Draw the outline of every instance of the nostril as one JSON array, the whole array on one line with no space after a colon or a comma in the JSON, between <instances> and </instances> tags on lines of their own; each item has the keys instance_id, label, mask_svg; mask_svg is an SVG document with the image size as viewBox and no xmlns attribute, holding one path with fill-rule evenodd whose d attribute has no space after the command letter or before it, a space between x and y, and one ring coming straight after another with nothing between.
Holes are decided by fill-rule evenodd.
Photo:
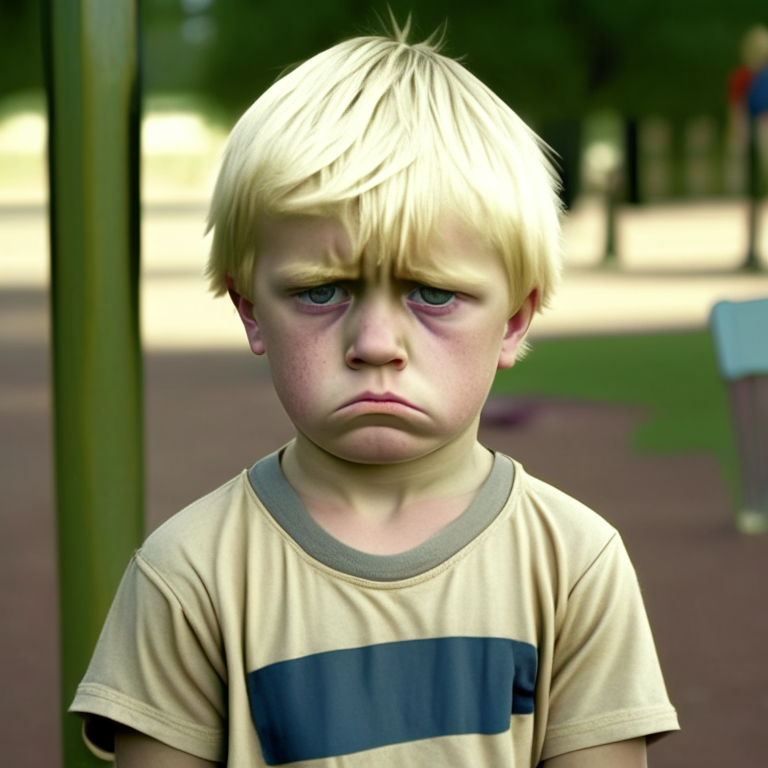
<instances>
[{"instance_id":1,"label":"nostril","mask_svg":"<svg viewBox=\"0 0 768 768\"><path fill-rule=\"evenodd\" d=\"M405 356L401 354L367 354L351 354L346 356L346 362L348 366L355 369L367 366L393 366L396 370L400 370L405 367L407 361Z\"/></svg>"}]
</instances>

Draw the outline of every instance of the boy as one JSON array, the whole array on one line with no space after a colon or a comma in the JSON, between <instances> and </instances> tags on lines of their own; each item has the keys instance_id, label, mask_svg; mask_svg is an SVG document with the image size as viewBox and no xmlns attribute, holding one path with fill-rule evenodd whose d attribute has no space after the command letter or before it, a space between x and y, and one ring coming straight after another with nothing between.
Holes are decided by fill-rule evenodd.
<instances>
[{"instance_id":1,"label":"boy","mask_svg":"<svg viewBox=\"0 0 768 768\"><path fill-rule=\"evenodd\" d=\"M407 28L394 38L351 39L313 58L276 83L245 114L231 135L209 215L214 234L208 273L216 293L230 292L255 355L267 354L276 391L297 432L294 441L169 520L148 539L127 570L72 710L87 714L85 737L108 757L114 748L119 768L163 766L438 766L639 768L645 765L645 738L678 728L674 711L668 702L635 576L617 533L597 515L476 441L480 412L497 369L514 365L535 311L547 304L559 276L558 206L552 174L535 137L511 110L460 65L438 54L432 44L407 45Z\"/></svg>"}]
</instances>

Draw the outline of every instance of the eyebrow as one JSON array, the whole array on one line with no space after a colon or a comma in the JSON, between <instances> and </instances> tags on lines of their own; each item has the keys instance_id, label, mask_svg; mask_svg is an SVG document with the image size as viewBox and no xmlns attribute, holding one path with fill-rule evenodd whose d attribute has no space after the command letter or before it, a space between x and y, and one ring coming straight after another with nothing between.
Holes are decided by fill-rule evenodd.
<instances>
[{"instance_id":1,"label":"eyebrow","mask_svg":"<svg viewBox=\"0 0 768 768\"><path fill-rule=\"evenodd\" d=\"M276 278L279 283L287 288L311 285L319 285L336 282L354 280L360 277L360 264L340 265L333 265L311 264L299 264L282 267L277 272Z\"/></svg>"},{"instance_id":2,"label":"eyebrow","mask_svg":"<svg viewBox=\"0 0 768 768\"><path fill-rule=\"evenodd\" d=\"M275 280L283 289L301 288L339 282L359 280L361 276L361 262L358 260L353 263L343 264L302 263L286 265L277 270ZM471 291L479 289L486 285L488 279L470 267L458 268L446 267L421 267L417 265L406 264L395 270L395 277L400 280L458 291Z\"/></svg>"},{"instance_id":3,"label":"eyebrow","mask_svg":"<svg viewBox=\"0 0 768 768\"><path fill-rule=\"evenodd\" d=\"M416 265L404 265L403 269L396 271L399 279L411 281L425 285L429 285L448 289L469 290L479 289L487 283L487 278L470 268L460 269L450 268L423 268Z\"/></svg>"}]
</instances>

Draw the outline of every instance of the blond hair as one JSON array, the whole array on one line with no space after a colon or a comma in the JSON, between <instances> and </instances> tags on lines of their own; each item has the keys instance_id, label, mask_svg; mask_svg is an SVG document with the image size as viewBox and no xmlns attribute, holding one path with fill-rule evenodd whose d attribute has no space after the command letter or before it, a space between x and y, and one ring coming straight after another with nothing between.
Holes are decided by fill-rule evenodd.
<instances>
[{"instance_id":1,"label":"blond hair","mask_svg":"<svg viewBox=\"0 0 768 768\"><path fill-rule=\"evenodd\" d=\"M556 177L541 141L506 104L459 63L439 53L434 37L421 44L407 44L408 24L390 37L360 37L343 42L317 55L278 80L250 107L231 132L211 204L208 226L214 234L206 273L217 296L226 292L228 278L239 293L252 299L259 216L311 215L334 217L345 225L357 255L373 248L379 260L391 260L394 269L419 273L418 260L446 216L456 217L482 235L502 258L508 272L512 310L516 310L531 291L538 288L539 307L546 305L560 277L561 249Z\"/></svg>"}]
</instances>

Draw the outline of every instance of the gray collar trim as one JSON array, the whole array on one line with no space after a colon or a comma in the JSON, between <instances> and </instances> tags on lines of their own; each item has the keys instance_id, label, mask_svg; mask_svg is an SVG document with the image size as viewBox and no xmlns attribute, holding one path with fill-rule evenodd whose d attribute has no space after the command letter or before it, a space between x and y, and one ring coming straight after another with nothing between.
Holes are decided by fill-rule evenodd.
<instances>
[{"instance_id":1,"label":"gray collar trim","mask_svg":"<svg viewBox=\"0 0 768 768\"><path fill-rule=\"evenodd\" d=\"M346 545L325 531L310 515L282 472L278 451L256 463L248 472L250 484L270 514L291 538L309 555L331 568L349 575L373 581L396 581L415 577L441 564L458 552L480 534L498 515L505 505L511 492L514 476L514 466L511 459L496 452L491 473L468 508L456 519L418 546L405 552L392 555L374 555L360 551Z\"/></svg>"}]
</instances>

